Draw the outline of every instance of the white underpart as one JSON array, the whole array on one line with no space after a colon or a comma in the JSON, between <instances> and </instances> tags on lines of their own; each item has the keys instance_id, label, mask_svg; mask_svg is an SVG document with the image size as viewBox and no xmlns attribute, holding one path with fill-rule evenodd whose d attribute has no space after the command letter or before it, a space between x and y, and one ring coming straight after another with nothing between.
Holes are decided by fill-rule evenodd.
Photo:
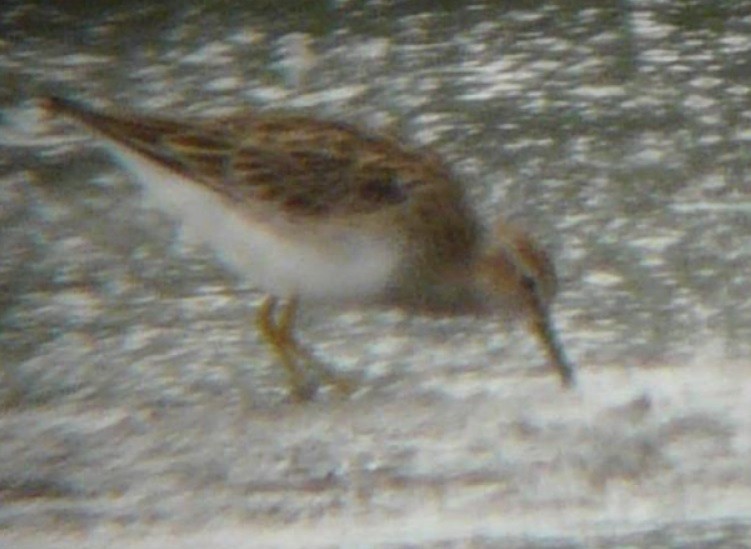
<instances>
[{"instance_id":1,"label":"white underpart","mask_svg":"<svg viewBox=\"0 0 751 549\"><path fill-rule=\"evenodd\" d=\"M309 300L330 301L358 301L377 297L383 290L396 266L397 252L378 236L331 226L294 226L281 218L281 214L271 222L263 221L251 211L240 211L244 206L234 206L209 189L107 138L108 148L126 169L135 175L143 190L147 203L168 214L178 222L183 236L190 241L209 246L221 262L239 277L248 281L260 290L282 297L297 295Z\"/></svg>"}]
</instances>

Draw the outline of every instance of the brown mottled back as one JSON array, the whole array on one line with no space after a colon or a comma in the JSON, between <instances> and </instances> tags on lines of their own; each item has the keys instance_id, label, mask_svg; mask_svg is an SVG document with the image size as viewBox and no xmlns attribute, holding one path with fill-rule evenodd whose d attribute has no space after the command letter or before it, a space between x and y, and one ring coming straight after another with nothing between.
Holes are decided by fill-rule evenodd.
<instances>
[{"instance_id":1,"label":"brown mottled back","mask_svg":"<svg viewBox=\"0 0 751 549\"><path fill-rule=\"evenodd\" d=\"M216 121L179 121L162 118L100 113L67 99L47 98L43 103L48 112L68 114L100 132L184 174L200 180L215 191L233 200L270 202L295 215L329 215L344 216L371 212L409 201L422 186L455 186L456 195L462 194L460 188L453 182L447 169L432 155L403 149L398 142L384 137L367 135L346 124L307 117L257 113Z\"/></svg>"}]
</instances>

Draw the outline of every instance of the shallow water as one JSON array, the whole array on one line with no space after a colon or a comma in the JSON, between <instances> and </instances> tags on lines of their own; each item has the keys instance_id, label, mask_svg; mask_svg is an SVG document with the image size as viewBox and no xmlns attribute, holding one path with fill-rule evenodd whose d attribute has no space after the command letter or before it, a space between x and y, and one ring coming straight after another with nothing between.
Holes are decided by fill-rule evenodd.
<instances>
[{"instance_id":1,"label":"shallow water","mask_svg":"<svg viewBox=\"0 0 751 549\"><path fill-rule=\"evenodd\" d=\"M215 3L110 4L106 10L69 2L63 10L38 2L10 2L0 17L0 311L0 337L5 413L0 420L0 524L19 546L51 545L57 533L98 532L91 543L155 544L215 544L238 543L251 531L256 546L460 544L519 546L742 544L751 524L751 420L745 410L751 400L751 245L748 142L751 138L751 3L718 6L713 2L503 2L431 9L427 3L340 2L312 11L302 3ZM40 119L31 99L51 91L103 104L191 117L226 114L242 107L294 108L399 134L407 141L432 147L450 160L487 223L500 214L527 226L554 253L563 284L554 314L568 351L581 367L581 386L573 395L561 391L525 331L470 319L410 319L396 311L307 311L302 334L341 371L359 376L362 390L349 401L328 394L305 407L284 403L284 377L251 329L256 293L236 285L206 251L180 244L173 223L141 205L135 185L80 131L61 132Z\"/></svg>"}]
</instances>

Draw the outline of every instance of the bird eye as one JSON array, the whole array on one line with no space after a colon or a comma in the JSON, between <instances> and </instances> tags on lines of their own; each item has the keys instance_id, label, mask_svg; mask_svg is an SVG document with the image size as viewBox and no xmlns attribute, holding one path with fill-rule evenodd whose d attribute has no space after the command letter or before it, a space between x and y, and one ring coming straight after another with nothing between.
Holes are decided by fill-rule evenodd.
<instances>
[{"instance_id":1,"label":"bird eye","mask_svg":"<svg viewBox=\"0 0 751 549\"><path fill-rule=\"evenodd\" d=\"M522 274L520 282L522 287L527 290L531 292L536 293L538 289L537 279L532 276L526 274Z\"/></svg>"}]
</instances>

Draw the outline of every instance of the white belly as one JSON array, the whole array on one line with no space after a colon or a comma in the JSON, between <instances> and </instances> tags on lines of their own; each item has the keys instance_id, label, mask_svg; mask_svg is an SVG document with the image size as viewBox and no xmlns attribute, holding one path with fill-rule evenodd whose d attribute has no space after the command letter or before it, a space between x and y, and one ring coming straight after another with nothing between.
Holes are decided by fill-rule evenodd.
<instances>
[{"instance_id":1,"label":"white belly","mask_svg":"<svg viewBox=\"0 0 751 549\"><path fill-rule=\"evenodd\" d=\"M253 212L243 211L207 188L167 169L140 155L109 141L109 148L118 158L123 166L136 176L143 189L147 203L168 214L178 222L183 236L191 241L208 245L222 263L238 276L263 291L280 296L298 295L305 299L328 301L359 301L377 297L384 289L396 266L397 256L393 247L377 237L335 227L329 228L317 226L315 232L282 220L271 224L253 217Z\"/></svg>"}]
</instances>

